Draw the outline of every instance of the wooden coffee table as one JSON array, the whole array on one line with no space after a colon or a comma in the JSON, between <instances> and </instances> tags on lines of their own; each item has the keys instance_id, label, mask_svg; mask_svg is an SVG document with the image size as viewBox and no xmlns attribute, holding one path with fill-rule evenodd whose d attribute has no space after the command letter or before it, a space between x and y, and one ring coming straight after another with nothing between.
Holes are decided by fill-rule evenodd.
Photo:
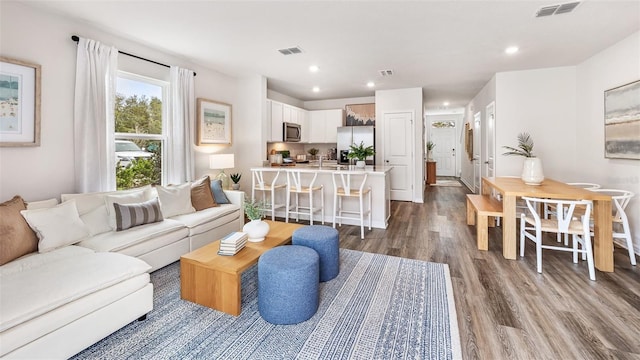
<instances>
[{"instance_id":1,"label":"wooden coffee table","mask_svg":"<svg viewBox=\"0 0 640 360\"><path fill-rule=\"evenodd\" d=\"M234 256L222 256L218 254L220 239L180 257L181 298L202 305L236 316L241 314L241 273L257 262L260 255L272 248L290 242L293 232L304 225L264 220L270 225L270 230L264 241L255 243L247 242L246 246Z\"/></svg>"}]
</instances>

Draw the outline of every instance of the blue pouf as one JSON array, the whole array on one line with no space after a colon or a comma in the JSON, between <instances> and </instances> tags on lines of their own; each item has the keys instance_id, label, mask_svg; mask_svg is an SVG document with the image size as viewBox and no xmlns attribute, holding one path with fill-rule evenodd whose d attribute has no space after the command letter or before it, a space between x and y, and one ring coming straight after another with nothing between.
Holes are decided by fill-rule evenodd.
<instances>
[{"instance_id":1,"label":"blue pouf","mask_svg":"<svg viewBox=\"0 0 640 360\"><path fill-rule=\"evenodd\" d=\"M260 314L263 319L273 324L295 324L308 320L316 313L319 303L319 257L315 250L301 246L290 245L277 247L270 250L261 255L258 262L258 305Z\"/></svg>"},{"instance_id":2,"label":"blue pouf","mask_svg":"<svg viewBox=\"0 0 640 360\"><path fill-rule=\"evenodd\" d=\"M292 236L292 244L304 246L314 249L318 254L320 258L320 282L328 281L336 277L339 273L339 239L338 230L328 226L312 225L295 230Z\"/></svg>"}]
</instances>

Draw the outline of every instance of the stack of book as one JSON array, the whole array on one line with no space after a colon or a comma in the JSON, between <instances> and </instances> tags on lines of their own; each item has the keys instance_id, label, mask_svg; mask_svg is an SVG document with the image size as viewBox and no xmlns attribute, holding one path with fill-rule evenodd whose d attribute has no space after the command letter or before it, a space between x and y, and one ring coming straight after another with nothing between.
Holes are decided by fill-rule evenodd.
<instances>
[{"instance_id":1,"label":"stack of book","mask_svg":"<svg viewBox=\"0 0 640 360\"><path fill-rule=\"evenodd\" d=\"M218 255L232 256L239 252L246 244L248 237L247 233L243 232L233 232L221 239L219 248Z\"/></svg>"}]
</instances>

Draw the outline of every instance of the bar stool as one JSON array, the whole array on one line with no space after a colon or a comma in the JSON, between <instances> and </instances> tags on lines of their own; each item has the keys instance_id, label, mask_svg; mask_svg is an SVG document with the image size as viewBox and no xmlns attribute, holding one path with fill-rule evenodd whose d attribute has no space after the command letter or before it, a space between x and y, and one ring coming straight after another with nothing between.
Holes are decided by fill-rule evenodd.
<instances>
[{"instance_id":1,"label":"bar stool","mask_svg":"<svg viewBox=\"0 0 640 360\"><path fill-rule=\"evenodd\" d=\"M343 216L343 213L350 214L357 214L360 221L361 235L361 239L364 239L364 215L368 216L368 229L371 230L372 218L371 208L372 200L371 187L365 188L365 184L367 179L367 173L362 171L337 171L332 173L332 177L334 188L333 226L335 229L336 223L336 219L340 219L339 225L342 226L342 219L357 219L356 217L350 216ZM343 210L342 201L343 197L350 198L358 198L359 202L359 211ZM364 197L368 197L368 208L365 212L364 205ZM361 181L358 187L357 182L361 177Z\"/></svg>"},{"instance_id":2,"label":"bar stool","mask_svg":"<svg viewBox=\"0 0 640 360\"><path fill-rule=\"evenodd\" d=\"M323 185L315 185L318 173L316 172L309 172L298 170L286 170L287 178L286 209L285 221L288 223L290 213L296 214L296 221L299 221L300 214L308 214L309 216L310 225L313 225L313 216L315 212L321 212L321 220L324 225L324 198ZM304 194L308 195L309 202L309 206L300 206L299 195ZM314 192L320 192L320 206L314 207ZM295 211L291 210L291 193L295 194ZM310 182L305 186L302 181L306 179L311 178Z\"/></svg>"},{"instance_id":3,"label":"bar stool","mask_svg":"<svg viewBox=\"0 0 640 360\"><path fill-rule=\"evenodd\" d=\"M258 191L262 192L262 201L263 203L261 209L263 212L271 212L271 217L274 222L275 220L275 213L276 209L285 207L285 203L276 204L276 190L286 190L286 184L282 183L278 184L277 182L281 172L281 170L260 169L252 169L252 194L251 198L254 203L256 200L255 192ZM265 181L264 173L270 174L275 173L275 175L270 182ZM266 201L266 195L268 192L270 196L270 203Z\"/></svg>"}]
</instances>

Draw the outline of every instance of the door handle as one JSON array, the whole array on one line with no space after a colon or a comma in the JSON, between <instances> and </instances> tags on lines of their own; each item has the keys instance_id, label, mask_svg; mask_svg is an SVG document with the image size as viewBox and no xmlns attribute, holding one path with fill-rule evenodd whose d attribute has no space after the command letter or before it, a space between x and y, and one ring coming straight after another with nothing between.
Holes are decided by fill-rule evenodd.
<instances>
[{"instance_id":1,"label":"door handle","mask_svg":"<svg viewBox=\"0 0 640 360\"><path fill-rule=\"evenodd\" d=\"M489 161L486 161L483 163L488 165L489 163Z\"/></svg>"}]
</instances>

